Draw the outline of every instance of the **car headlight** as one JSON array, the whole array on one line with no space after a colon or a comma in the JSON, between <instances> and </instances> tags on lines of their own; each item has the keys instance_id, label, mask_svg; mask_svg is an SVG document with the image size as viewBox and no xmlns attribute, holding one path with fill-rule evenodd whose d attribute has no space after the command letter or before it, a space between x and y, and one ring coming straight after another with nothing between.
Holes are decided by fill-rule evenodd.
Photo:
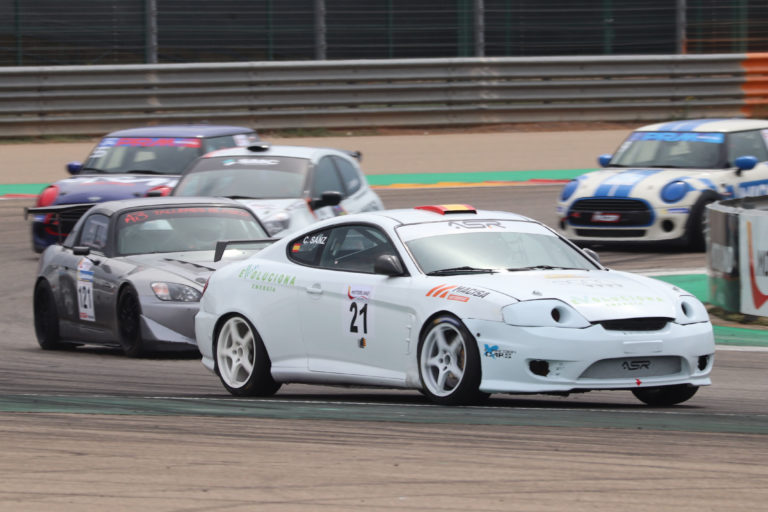
<instances>
[{"instance_id":1,"label":"car headlight","mask_svg":"<svg viewBox=\"0 0 768 512\"><path fill-rule=\"evenodd\" d=\"M155 294L160 300L167 301L190 302L198 302L201 297L201 293L194 288L183 284L163 282L151 282L151 287Z\"/></svg>"},{"instance_id":2,"label":"car headlight","mask_svg":"<svg viewBox=\"0 0 768 512\"><path fill-rule=\"evenodd\" d=\"M559 300L551 299L544 299L519 302L502 308L502 316L505 323L516 326L539 327L585 328L591 325L586 319L571 306Z\"/></svg>"},{"instance_id":3,"label":"car headlight","mask_svg":"<svg viewBox=\"0 0 768 512\"><path fill-rule=\"evenodd\" d=\"M573 179L566 184L562 190L561 195L561 201L567 201L573 194L579 186L579 180Z\"/></svg>"},{"instance_id":4,"label":"car headlight","mask_svg":"<svg viewBox=\"0 0 768 512\"><path fill-rule=\"evenodd\" d=\"M289 226L291 218L287 212L283 211L279 211L262 220L262 222L269 235L272 236L282 231L286 230Z\"/></svg>"},{"instance_id":5,"label":"car headlight","mask_svg":"<svg viewBox=\"0 0 768 512\"><path fill-rule=\"evenodd\" d=\"M676 315L675 322L682 325L689 324L706 322L710 320L706 307L696 298L692 296L684 295L679 298L676 310Z\"/></svg>"},{"instance_id":6,"label":"car headlight","mask_svg":"<svg viewBox=\"0 0 768 512\"><path fill-rule=\"evenodd\" d=\"M660 196L663 201L667 203L674 203L680 201L692 188L686 181L675 180L665 185L661 191Z\"/></svg>"}]
</instances>

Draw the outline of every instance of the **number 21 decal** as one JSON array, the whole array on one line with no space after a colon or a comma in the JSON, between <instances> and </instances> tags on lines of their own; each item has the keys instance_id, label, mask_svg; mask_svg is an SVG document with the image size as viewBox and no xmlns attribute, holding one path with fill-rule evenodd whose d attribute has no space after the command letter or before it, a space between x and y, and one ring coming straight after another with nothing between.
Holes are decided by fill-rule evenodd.
<instances>
[{"instance_id":1,"label":"number 21 decal","mask_svg":"<svg viewBox=\"0 0 768 512\"><path fill-rule=\"evenodd\" d=\"M367 314L368 304L364 303L361 308L358 302L352 302L348 311L352 312L352 317L349 329L351 333L359 333L359 328L357 324L359 319L362 324L362 333L367 335Z\"/></svg>"}]
</instances>

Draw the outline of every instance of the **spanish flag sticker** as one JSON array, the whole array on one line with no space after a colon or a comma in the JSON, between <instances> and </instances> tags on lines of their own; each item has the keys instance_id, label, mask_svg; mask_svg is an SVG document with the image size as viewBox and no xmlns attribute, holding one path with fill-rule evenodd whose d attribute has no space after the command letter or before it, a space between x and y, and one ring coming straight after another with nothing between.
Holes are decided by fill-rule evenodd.
<instances>
[{"instance_id":1,"label":"spanish flag sticker","mask_svg":"<svg viewBox=\"0 0 768 512\"><path fill-rule=\"evenodd\" d=\"M291 250L293 253L298 252L301 248L301 243L294 243Z\"/></svg>"}]
</instances>

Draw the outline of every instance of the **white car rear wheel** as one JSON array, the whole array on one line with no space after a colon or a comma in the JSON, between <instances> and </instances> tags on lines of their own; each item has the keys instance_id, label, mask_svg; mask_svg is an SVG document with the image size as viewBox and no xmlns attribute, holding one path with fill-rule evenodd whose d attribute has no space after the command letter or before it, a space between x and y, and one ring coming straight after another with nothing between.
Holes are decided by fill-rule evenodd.
<instances>
[{"instance_id":1,"label":"white car rear wheel","mask_svg":"<svg viewBox=\"0 0 768 512\"><path fill-rule=\"evenodd\" d=\"M267 396L272 395L281 387L280 383L275 382L270 373L271 363L261 338L248 320L241 316L237 315L228 318L217 332L215 349L216 361L216 370L224 386L231 394L239 396Z\"/></svg>"},{"instance_id":2,"label":"white car rear wheel","mask_svg":"<svg viewBox=\"0 0 768 512\"><path fill-rule=\"evenodd\" d=\"M479 356L476 341L460 321L452 316L445 315L434 319L421 340L419 352L419 372L424 393L434 401L446 405L454 405L475 403L484 399L489 395L479 392L481 376Z\"/></svg>"}]
</instances>

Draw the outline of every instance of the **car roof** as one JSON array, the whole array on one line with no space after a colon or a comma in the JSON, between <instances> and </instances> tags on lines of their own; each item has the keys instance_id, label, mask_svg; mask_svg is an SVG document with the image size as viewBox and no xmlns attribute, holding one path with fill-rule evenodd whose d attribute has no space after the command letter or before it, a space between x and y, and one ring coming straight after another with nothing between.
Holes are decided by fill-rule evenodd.
<instances>
[{"instance_id":1,"label":"car roof","mask_svg":"<svg viewBox=\"0 0 768 512\"><path fill-rule=\"evenodd\" d=\"M349 222L356 223L364 223L368 222L384 224L392 226L444 221L475 221L487 219L532 222L543 224L533 219L511 212L487 210L475 210L477 213L440 213L436 210L443 208L461 207L465 206L473 208L469 205L426 205L412 208L381 210L349 214L335 217L321 223L326 225ZM435 208L433 210L421 208Z\"/></svg>"},{"instance_id":2,"label":"car roof","mask_svg":"<svg viewBox=\"0 0 768 512\"><path fill-rule=\"evenodd\" d=\"M253 129L239 126L196 124L191 124L187 125L171 125L140 127L114 131L105 136L112 137L175 137L202 138L251 133L255 133Z\"/></svg>"},{"instance_id":3,"label":"car roof","mask_svg":"<svg viewBox=\"0 0 768 512\"><path fill-rule=\"evenodd\" d=\"M662 131L685 132L732 132L762 129L768 129L768 120L756 119L742 119L738 118L720 119L703 118L703 119L682 120L651 124L637 129L634 131Z\"/></svg>"},{"instance_id":4,"label":"car roof","mask_svg":"<svg viewBox=\"0 0 768 512\"><path fill-rule=\"evenodd\" d=\"M337 149L329 148L302 146L284 145L259 146L266 148L254 151L244 147L228 148L209 152L200 158L228 157L235 156L261 157L266 156L277 156L310 159L319 154L333 153L337 155L342 155L350 157L350 155Z\"/></svg>"},{"instance_id":5,"label":"car roof","mask_svg":"<svg viewBox=\"0 0 768 512\"><path fill-rule=\"evenodd\" d=\"M235 207L249 211L251 211L240 202L226 198L217 197L190 197L164 196L162 197L147 197L108 201L95 204L91 211L111 215L115 213L127 210L144 208L183 207L208 206L229 207Z\"/></svg>"}]
</instances>

